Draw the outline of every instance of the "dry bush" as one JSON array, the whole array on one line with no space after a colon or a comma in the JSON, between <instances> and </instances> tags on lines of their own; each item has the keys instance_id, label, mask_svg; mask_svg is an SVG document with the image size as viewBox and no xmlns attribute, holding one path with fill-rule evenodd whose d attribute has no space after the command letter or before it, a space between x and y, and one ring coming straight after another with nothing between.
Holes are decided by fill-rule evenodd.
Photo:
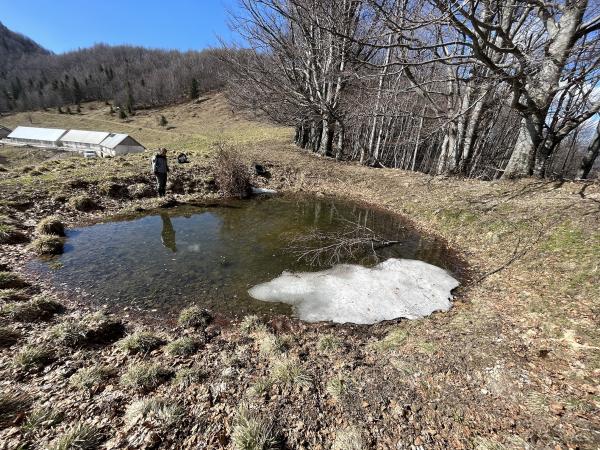
<instances>
[{"instance_id":1,"label":"dry bush","mask_svg":"<svg viewBox=\"0 0 600 450\"><path fill-rule=\"evenodd\" d=\"M242 162L240 154L234 148L218 145L214 170L214 176L216 185L220 192L226 197L241 198L247 198L251 192L250 175L246 165Z\"/></svg>"}]
</instances>

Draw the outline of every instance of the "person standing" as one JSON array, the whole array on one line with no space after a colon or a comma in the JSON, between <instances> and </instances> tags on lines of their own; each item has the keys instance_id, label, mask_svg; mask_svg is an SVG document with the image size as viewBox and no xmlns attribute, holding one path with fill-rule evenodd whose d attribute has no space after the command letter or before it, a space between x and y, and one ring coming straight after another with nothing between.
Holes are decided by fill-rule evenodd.
<instances>
[{"instance_id":1,"label":"person standing","mask_svg":"<svg viewBox=\"0 0 600 450\"><path fill-rule=\"evenodd\" d=\"M152 170L156 178L157 184L158 196L164 196L166 192L167 175L169 171L167 160L167 152L166 148L161 148L157 154L152 158Z\"/></svg>"}]
</instances>

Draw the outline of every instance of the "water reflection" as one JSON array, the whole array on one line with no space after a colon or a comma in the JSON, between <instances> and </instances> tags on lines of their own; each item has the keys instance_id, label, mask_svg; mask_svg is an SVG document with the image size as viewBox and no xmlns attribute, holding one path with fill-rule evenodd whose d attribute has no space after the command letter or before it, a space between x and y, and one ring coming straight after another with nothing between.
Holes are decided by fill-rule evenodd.
<instances>
[{"instance_id":1,"label":"water reflection","mask_svg":"<svg viewBox=\"0 0 600 450\"><path fill-rule=\"evenodd\" d=\"M162 212L160 215L162 223L161 241L164 247L170 249L173 253L177 253L176 240L176 233L174 228L172 224L170 216L166 213Z\"/></svg>"}]
</instances>

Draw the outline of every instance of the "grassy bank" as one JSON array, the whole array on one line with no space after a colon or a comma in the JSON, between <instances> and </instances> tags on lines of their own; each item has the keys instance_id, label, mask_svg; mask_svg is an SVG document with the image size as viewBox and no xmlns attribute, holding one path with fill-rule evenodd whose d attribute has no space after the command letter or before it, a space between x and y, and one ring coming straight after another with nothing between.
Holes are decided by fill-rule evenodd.
<instances>
[{"instance_id":1,"label":"grassy bank","mask_svg":"<svg viewBox=\"0 0 600 450\"><path fill-rule=\"evenodd\" d=\"M276 189L328 194L363 201L404 215L421 229L443 238L471 264L473 275L451 311L424 319L366 327L307 325L286 318L266 323L252 317L227 327L189 319L191 311L173 328L146 329L133 318L100 315L66 298L55 298L35 278L19 283L14 276L31 250L26 243L3 245L1 282L0 377L0 447L67 448L76 440L110 448L204 447L211 448L404 448L597 448L600 442L597 418L600 406L600 335L598 331L600 240L600 185L526 180L512 183L434 178L421 174L368 168L317 157L298 151L290 144L291 130L254 123L233 112L219 94L208 101L139 113L127 124L110 115L103 105L85 105L81 117L38 111L30 114L34 125L128 132L148 147L164 146L191 154L192 164L175 168L170 187L179 201L218 197L212 188L212 143L225 140L238 148L249 162L267 164L273 177L260 182ZM134 155L106 160L86 160L47 153L25 158L17 150L0 148L7 171L0 174L2 230L34 238L36 222L51 214L68 224L86 222L116 211L161 207L144 187L149 184L148 155ZM28 124L29 114L2 117L3 125ZM84 211L77 208L77 198L87 197L96 207ZM157 115L166 115L171 131L158 125Z\"/></svg>"}]
</instances>

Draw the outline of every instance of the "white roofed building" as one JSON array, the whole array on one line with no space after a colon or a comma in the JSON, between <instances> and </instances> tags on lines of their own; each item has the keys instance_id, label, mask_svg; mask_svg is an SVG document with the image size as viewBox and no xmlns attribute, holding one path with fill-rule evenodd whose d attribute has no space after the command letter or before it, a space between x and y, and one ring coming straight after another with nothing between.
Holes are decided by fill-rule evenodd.
<instances>
[{"instance_id":1,"label":"white roofed building","mask_svg":"<svg viewBox=\"0 0 600 450\"><path fill-rule=\"evenodd\" d=\"M145 147L129 135L117 133L110 133L100 145L102 154L105 156L115 156L130 153L139 153L144 151Z\"/></svg>"},{"instance_id":2,"label":"white roofed building","mask_svg":"<svg viewBox=\"0 0 600 450\"><path fill-rule=\"evenodd\" d=\"M63 129L45 128L40 128L19 126L6 137L7 142L16 144L27 145L38 147L55 148L61 146L60 138L68 131Z\"/></svg>"},{"instance_id":3,"label":"white roofed building","mask_svg":"<svg viewBox=\"0 0 600 450\"><path fill-rule=\"evenodd\" d=\"M110 132L104 132L80 130L68 130L61 139L62 144L65 149L84 150L92 150L101 151L100 144L109 136Z\"/></svg>"},{"instance_id":4,"label":"white roofed building","mask_svg":"<svg viewBox=\"0 0 600 450\"><path fill-rule=\"evenodd\" d=\"M80 130L67 130L48 128L23 127L19 126L6 137L5 142L11 143L17 145L27 145L36 147L51 148L60 148L73 151L94 151L101 156L115 156L130 153L137 153L145 151L145 147L133 138L127 134L96 131Z\"/></svg>"}]
</instances>

